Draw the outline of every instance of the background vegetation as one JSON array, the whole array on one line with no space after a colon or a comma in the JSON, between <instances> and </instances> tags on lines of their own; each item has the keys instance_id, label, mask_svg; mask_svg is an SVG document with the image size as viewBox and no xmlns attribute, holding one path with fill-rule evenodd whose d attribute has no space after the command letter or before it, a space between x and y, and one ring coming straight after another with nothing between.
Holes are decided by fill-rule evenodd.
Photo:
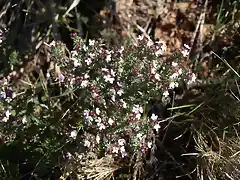
<instances>
[{"instance_id":1,"label":"background vegetation","mask_svg":"<svg viewBox=\"0 0 240 180\"><path fill-rule=\"evenodd\" d=\"M148 179L240 179L239 114L239 84L240 22L239 1L146 1L127 1L123 0L113 1L76 0L70 1L40 0L0 1L0 54L1 58L0 145L0 179ZM44 43L49 53L43 54L54 63L53 68L43 66L39 69L28 70L27 76L35 79L27 82L30 86L17 85L14 81L8 82L4 77L30 60L32 54L36 59Z\"/></svg>"}]
</instances>

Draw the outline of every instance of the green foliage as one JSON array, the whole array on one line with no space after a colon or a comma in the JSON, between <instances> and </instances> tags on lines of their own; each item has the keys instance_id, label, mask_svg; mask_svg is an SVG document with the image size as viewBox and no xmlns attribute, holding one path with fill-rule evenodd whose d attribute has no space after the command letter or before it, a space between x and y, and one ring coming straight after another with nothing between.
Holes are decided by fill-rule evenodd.
<instances>
[{"instance_id":1,"label":"green foliage","mask_svg":"<svg viewBox=\"0 0 240 180\"><path fill-rule=\"evenodd\" d=\"M84 149L97 153L102 157L108 154L121 158L130 157L132 153L140 150L144 153L148 148L149 144L153 135L152 128L158 129L159 125L156 114L152 119L147 116L149 109L146 109L148 101L155 98L167 101L167 90L179 85L181 80L190 80L192 75L177 58L173 66L162 60L160 54L164 52L164 46L148 41L140 36L138 45L127 44L119 49L115 48L108 49L102 41L89 40L88 47L82 39L73 35L75 45L67 64L66 62L67 57L61 50L65 47L58 43L52 51L52 57L58 60L57 64L62 70L60 76L55 80L54 71L50 72L50 79L41 79L41 84L45 84L45 86L29 89L23 92L18 92L17 89L11 89L8 84L2 87L1 111L2 117L1 125L2 139L4 139L4 145L7 150L11 144L16 143L22 158L21 163L31 164L35 164L36 168L29 170L40 177L46 175L47 169L51 169L59 157L64 163L67 157L66 152L71 153L73 148L80 148L80 154L85 152ZM3 167L7 167L7 162L3 162ZM75 143L79 144L74 147L70 144ZM29 158L33 161L28 163ZM10 166L15 163L11 161Z\"/></svg>"},{"instance_id":2,"label":"green foliage","mask_svg":"<svg viewBox=\"0 0 240 180\"><path fill-rule=\"evenodd\" d=\"M232 177L239 179L239 140L238 136L239 126L239 95L237 79L235 85L230 85L228 80L216 85L210 85L197 95L187 94L179 101L175 101L171 94L175 89L185 84L197 82L196 77L189 67L185 58L181 53L167 61L162 58L165 52L164 42L153 42L140 36L137 44L133 44L129 41L120 47L113 47L102 40L89 40L88 42L73 34L74 46L73 51L69 52L60 43L55 45L52 52L52 58L58 61L54 64L61 68L61 74L52 71L49 78L41 78L34 87L22 92L17 89L11 88L9 84L1 84L0 117L0 179L20 179L23 175L28 179L31 174L38 179L49 179L56 166L60 168L62 177L76 179L80 177L84 179L91 177L109 177L118 169L123 169L127 166L128 171L120 173L119 179L135 177L129 169L133 168L137 171L139 160L144 164L149 152L154 150L156 137L153 130L164 137L161 143L167 146L174 144L173 148L161 146L161 150L154 153L158 154L162 150L176 153L176 149L183 156L183 149L192 143L195 148L187 151L199 157L195 157L191 154L188 162L198 162L197 171L205 173L204 178L221 179ZM70 25L75 16L77 20L85 25L89 24L89 19L79 14L76 8L70 12L69 16L65 16L65 4L57 6L54 1L49 1L51 6L34 2L32 7L32 1L22 1L12 9L6 9L12 17L8 25L10 28L6 35L7 39L1 45L1 53L9 60L10 67L17 65L21 56L27 51L27 47L18 47L30 43L23 43L22 36L18 36L18 32L21 32L21 24L35 24L24 35L32 38L27 41L37 46L39 42L48 41L53 37L57 39L58 33L54 28L64 26L71 32L81 32ZM151 101L155 104L170 104L171 117L161 117L161 111L156 114L151 112L152 105ZM106 27L101 33L105 40L114 44L119 44L120 39L116 39L117 33ZM224 6L222 1L217 18L217 26L225 24L230 17L225 15L227 10ZM57 19L49 20L49 13L54 12ZM21 6L26 5L27 9L23 17ZM160 171L169 170L168 166L162 166ZM166 165L169 160L161 159ZM11 0L10 4L15 6L15 1ZM230 69L235 69L224 61ZM193 164L189 169L196 169ZM110 162L109 156L115 160ZM178 139L183 139L180 144ZM138 177L142 177L139 171ZM168 142L164 141L165 136ZM195 142L190 142L193 138Z\"/></svg>"}]
</instances>

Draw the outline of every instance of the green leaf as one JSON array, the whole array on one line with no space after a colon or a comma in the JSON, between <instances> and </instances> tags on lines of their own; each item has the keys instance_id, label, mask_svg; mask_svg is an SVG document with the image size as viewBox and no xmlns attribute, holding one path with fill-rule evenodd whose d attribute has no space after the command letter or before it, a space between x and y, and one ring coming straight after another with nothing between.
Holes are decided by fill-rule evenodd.
<instances>
[{"instance_id":1,"label":"green leaf","mask_svg":"<svg viewBox=\"0 0 240 180\"><path fill-rule=\"evenodd\" d=\"M86 17L81 16L83 17L80 18L83 23L86 24L87 24L87 23L89 19Z\"/></svg>"}]
</instances>

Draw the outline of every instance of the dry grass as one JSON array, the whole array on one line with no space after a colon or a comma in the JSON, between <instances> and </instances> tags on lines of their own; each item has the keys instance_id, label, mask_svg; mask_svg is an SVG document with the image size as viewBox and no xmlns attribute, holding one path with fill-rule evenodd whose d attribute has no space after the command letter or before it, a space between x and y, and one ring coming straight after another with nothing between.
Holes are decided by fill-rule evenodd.
<instances>
[{"instance_id":1,"label":"dry grass","mask_svg":"<svg viewBox=\"0 0 240 180\"><path fill-rule=\"evenodd\" d=\"M84 174L86 174L85 180L86 179L104 180L110 180L113 176L115 171L119 169L119 166L114 162L114 158L112 156L108 155L106 156L105 156L100 159L96 159L88 161L86 165L84 166L82 170L83 170Z\"/></svg>"}]
</instances>

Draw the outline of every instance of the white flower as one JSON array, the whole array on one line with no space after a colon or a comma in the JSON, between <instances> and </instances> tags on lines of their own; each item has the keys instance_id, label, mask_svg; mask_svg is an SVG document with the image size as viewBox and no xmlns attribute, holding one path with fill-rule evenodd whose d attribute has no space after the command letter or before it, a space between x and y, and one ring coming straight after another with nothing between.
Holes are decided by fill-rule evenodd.
<instances>
[{"instance_id":1,"label":"white flower","mask_svg":"<svg viewBox=\"0 0 240 180\"><path fill-rule=\"evenodd\" d=\"M109 69L105 68L100 69L104 72L108 72L108 70Z\"/></svg>"},{"instance_id":2,"label":"white flower","mask_svg":"<svg viewBox=\"0 0 240 180\"><path fill-rule=\"evenodd\" d=\"M92 58L92 60L95 56L95 54L93 53L89 53L90 58Z\"/></svg>"},{"instance_id":3,"label":"white flower","mask_svg":"<svg viewBox=\"0 0 240 180\"><path fill-rule=\"evenodd\" d=\"M178 87L179 85L179 83L177 82L175 82L175 87Z\"/></svg>"},{"instance_id":4,"label":"white flower","mask_svg":"<svg viewBox=\"0 0 240 180\"><path fill-rule=\"evenodd\" d=\"M90 141L86 140L84 142L84 146L86 147L90 147L91 144Z\"/></svg>"},{"instance_id":5,"label":"white flower","mask_svg":"<svg viewBox=\"0 0 240 180\"><path fill-rule=\"evenodd\" d=\"M154 77L156 78L154 79L158 79L156 80L160 81L160 76L157 72Z\"/></svg>"},{"instance_id":6,"label":"white flower","mask_svg":"<svg viewBox=\"0 0 240 180\"><path fill-rule=\"evenodd\" d=\"M98 134L96 137L96 141L99 145L100 141L100 136Z\"/></svg>"},{"instance_id":7,"label":"white flower","mask_svg":"<svg viewBox=\"0 0 240 180\"><path fill-rule=\"evenodd\" d=\"M95 98L99 96L99 94L95 92L92 94L93 98Z\"/></svg>"},{"instance_id":8,"label":"white flower","mask_svg":"<svg viewBox=\"0 0 240 180\"><path fill-rule=\"evenodd\" d=\"M179 66L178 65L178 63L174 62L172 62L172 66L175 67Z\"/></svg>"},{"instance_id":9,"label":"white flower","mask_svg":"<svg viewBox=\"0 0 240 180\"><path fill-rule=\"evenodd\" d=\"M154 125L154 129L158 132L161 127L159 124L160 123L158 123Z\"/></svg>"},{"instance_id":10,"label":"white flower","mask_svg":"<svg viewBox=\"0 0 240 180\"><path fill-rule=\"evenodd\" d=\"M9 119L10 118L4 117L2 120L3 122L7 122Z\"/></svg>"},{"instance_id":11,"label":"white flower","mask_svg":"<svg viewBox=\"0 0 240 180\"><path fill-rule=\"evenodd\" d=\"M7 97L6 93L4 91L0 93L0 97L4 99Z\"/></svg>"},{"instance_id":12,"label":"white flower","mask_svg":"<svg viewBox=\"0 0 240 180\"><path fill-rule=\"evenodd\" d=\"M192 82L195 82L196 80L196 76L193 72L191 79Z\"/></svg>"},{"instance_id":13,"label":"white flower","mask_svg":"<svg viewBox=\"0 0 240 180\"><path fill-rule=\"evenodd\" d=\"M110 50L106 50L106 52L109 56L109 54L113 54L115 52L113 50L109 51Z\"/></svg>"},{"instance_id":14,"label":"white flower","mask_svg":"<svg viewBox=\"0 0 240 180\"><path fill-rule=\"evenodd\" d=\"M78 154L77 157L80 161L83 157L83 155L82 154Z\"/></svg>"},{"instance_id":15,"label":"white flower","mask_svg":"<svg viewBox=\"0 0 240 180\"><path fill-rule=\"evenodd\" d=\"M137 40L141 40L139 41L143 40L144 36L145 35L139 35L137 39Z\"/></svg>"},{"instance_id":16,"label":"white flower","mask_svg":"<svg viewBox=\"0 0 240 180\"><path fill-rule=\"evenodd\" d=\"M138 133L137 136L138 139L141 140L142 140L143 134L142 133Z\"/></svg>"},{"instance_id":17,"label":"white flower","mask_svg":"<svg viewBox=\"0 0 240 180\"><path fill-rule=\"evenodd\" d=\"M71 78L70 83L70 85L73 85L74 84L76 79L75 78Z\"/></svg>"},{"instance_id":18,"label":"white flower","mask_svg":"<svg viewBox=\"0 0 240 180\"><path fill-rule=\"evenodd\" d=\"M105 60L107 61L105 62L110 62L111 60L111 54L108 54Z\"/></svg>"},{"instance_id":19,"label":"white flower","mask_svg":"<svg viewBox=\"0 0 240 180\"><path fill-rule=\"evenodd\" d=\"M5 113L5 115L8 119L10 117L11 113L8 109Z\"/></svg>"},{"instance_id":20,"label":"white flower","mask_svg":"<svg viewBox=\"0 0 240 180\"><path fill-rule=\"evenodd\" d=\"M174 81L173 83L172 81L169 85L170 90L171 89L174 89L175 85Z\"/></svg>"},{"instance_id":21,"label":"white flower","mask_svg":"<svg viewBox=\"0 0 240 180\"><path fill-rule=\"evenodd\" d=\"M15 98L16 97L16 93L14 91L12 94L12 98Z\"/></svg>"},{"instance_id":22,"label":"white flower","mask_svg":"<svg viewBox=\"0 0 240 180\"><path fill-rule=\"evenodd\" d=\"M50 78L50 74L49 71L46 75L47 78Z\"/></svg>"},{"instance_id":23,"label":"white flower","mask_svg":"<svg viewBox=\"0 0 240 180\"><path fill-rule=\"evenodd\" d=\"M92 62L91 58L87 58L85 61L87 65L90 65Z\"/></svg>"},{"instance_id":24,"label":"white flower","mask_svg":"<svg viewBox=\"0 0 240 180\"><path fill-rule=\"evenodd\" d=\"M100 130L102 130L106 128L106 126L102 123L98 123L99 129Z\"/></svg>"},{"instance_id":25,"label":"white flower","mask_svg":"<svg viewBox=\"0 0 240 180\"><path fill-rule=\"evenodd\" d=\"M66 155L68 159L71 159L72 155L70 152L66 152L68 153Z\"/></svg>"},{"instance_id":26,"label":"white flower","mask_svg":"<svg viewBox=\"0 0 240 180\"><path fill-rule=\"evenodd\" d=\"M178 71L178 74L181 75L182 74L182 70L181 67Z\"/></svg>"},{"instance_id":27,"label":"white flower","mask_svg":"<svg viewBox=\"0 0 240 180\"><path fill-rule=\"evenodd\" d=\"M153 113L151 116L151 119L154 121L158 119L158 116Z\"/></svg>"},{"instance_id":28,"label":"white flower","mask_svg":"<svg viewBox=\"0 0 240 180\"><path fill-rule=\"evenodd\" d=\"M151 148L152 146L152 142L148 142L148 148Z\"/></svg>"},{"instance_id":29,"label":"white flower","mask_svg":"<svg viewBox=\"0 0 240 180\"><path fill-rule=\"evenodd\" d=\"M105 81L111 83L109 84L113 84L113 83L115 79L114 77L111 77L111 75L105 75L104 78Z\"/></svg>"},{"instance_id":30,"label":"white flower","mask_svg":"<svg viewBox=\"0 0 240 180\"><path fill-rule=\"evenodd\" d=\"M98 108L96 108L96 114L99 115L100 115L100 109Z\"/></svg>"},{"instance_id":31,"label":"white flower","mask_svg":"<svg viewBox=\"0 0 240 180\"><path fill-rule=\"evenodd\" d=\"M123 105L123 109L124 107L126 110L127 106L127 103L123 100L121 98L120 102L121 101Z\"/></svg>"},{"instance_id":32,"label":"white flower","mask_svg":"<svg viewBox=\"0 0 240 180\"><path fill-rule=\"evenodd\" d=\"M90 76L87 74L85 74L84 77L86 79L88 79Z\"/></svg>"},{"instance_id":33,"label":"white flower","mask_svg":"<svg viewBox=\"0 0 240 180\"><path fill-rule=\"evenodd\" d=\"M175 89L173 88L178 87L179 84L176 82L171 82L169 85L169 89Z\"/></svg>"},{"instance_id":34,"label":"white flower","mask_svg":"<svg viewBox=\"0 0 240 180\"><path fill-rule=\"evenodd\" d=\"M124 83L122 82L117 82L117 85L122 88L124 87Z\"/></svg>"},{"instance_id":35,"label":"white flower","mask_svg":"<svg viewBox=\"0 0 240 180\"><path fill-rule=\"evenodd\" d=\"M12 100L11 98L7 97L6 100L6 102L10 103Z\"/></svg>"},{"instance_id":36,"label":"white flower","mask_svg":"<svg viewBox=\"0 0 240 180\"><path fill-rule=\"evenodd\" d=\"M88 85L88 80L83 80L81 83L81 87L87 87Z\"/></svg>"},{"instance_id":37,"label":"white flower","mask_svg":"<svg viewBox=\"0 0 240 180\"><path fill-rule=\"evenodd\" d=\"M120 150L122 157L123 158L127 156L127 154L124 146L120 147Z\"/></svg>"},{"instance_id":38,"label":"white flower","mask_svg":"<svg viewBox=\"0 0 240 180\"><path fill-rule=\"evenodd\" d=\"M149 47L153 45L154 44L152 40L149 40L147 43L148 48Z\"/></svg>"},{"instance_id":39,"label":"white flower","mask_svg":"<svg viewBox=\"0 0 240 180\"><path fill-rule=\"evenodd\" d=\"M176 79L178 77L178 73L174 73L169 77L172 79Z\"/></svg>"},{"instance_id":40,"label":"white flower","mask_svg":"<svg viewBox=\"0 0 240 180\"><path fill-rule=\"evenodd\" d=\"M132 112L136 113L136 114L140 112L141 113L143 113L143 108L138 105L134 105L132 111Z\"/></svg>"},{"instance_id":41,"label":"white flower","mask_svg":"<svg viewBox=\"0 0 240 180\"><path fill-rule=\"evenodd\" d=\"M25 124L27 123L26 116L24 116L22 120L22 123Z\"/></svg>"},{"instance_id":42,"label":"white flower","mask_svg":"<svg viewBox=\"0 0 240 180\"><path fill-rule=\"evenodd\" d=\"M193 73L190 80L189 80L187 84L190 84L196 81L197 78L195 74Z\"/></svg>"},{"instance_id":43,"label":"white flower","mask_svg":"<svg viewBox=\"0 0 240 180\"><path fill-rule=\"evenodd\" d=\"M143 113L143 108L138 105L134 105L132 111L133 112L136 114L136 119L138 119L138 121L141 117L141 113Z\"/></svg>"},{"instance_id":44,"label":"white flower","mask_svg":"<svg viewBox=\"0 0 240 180\"><path fill-rule=\"evenodd\" d=\"M136 119L140 120L139 119L141 118L141 114L139 113L136 114Z\"/></svg>"},{"instance_id":45,"label":"white flower","mask_svg":"<svg viewBox=\"0 0 240 180\"><path fill-rule=\"evenodd\" d=\"M120 54L122 54L124 50L124 46L121 46L120 50L119 51Z\"/></svg>"},{"instance_id":46,"label":"white flower","mask_svg":"<svg viewBox=\"0 0 240 180\"><path fill-rule=\"evenodd\" d=\"M184 44L184 47L189 50L192 49L186 44Z\"/></svg>"},{"instance_id":47,"label":"white flower","mask_svg":"<svg viewBox=\"0 0 240 180\"><path fill-rule=\"evenodd\" d=\"M83 112L84 116L89 116L89 114L90 110L84 110Z\"/></svg>"},{"instance_id":48,"label":"white flower","mask_svg":"<svg viewBox=\"0 0 240 180\"><path fill-rule=\"evenodd\" d=\"M114 95L113 96L112 94L111 99L114 103L116 100L116 96Z\"/></svg>"},{"instance_id":49,"label":"white flower","mask_svg":"<svg viewBox=\"0 0 240 180\"><path fill-rule=\"evenodd\" d=\"M115 74L115 73L111 68L110 73L114 78Z\"/></svg>"},{"instance_id":50,"label":"white flower","mask_svg":"<svg viewBox=\"0 0 240 180\"><path fill-rule=\"evenodd\" d=\"M181 52L184 57L187 57L189 55L189 51L188 50L185 50L181 51Z\"/></svg>"},{"instance_id":51,"label":"white flower","mask_svg":"<svg viewBox=\"0 0 240 180\"><path fill-rule=\"evenodd\" d=\"M127 142L123 139L119 139L118 142L119 147L120 146L124 146L126 143Z\"/></svg>"},{"instance_id":52,"label":"white flower","mask_svg":"<svg viewBox=\"0 0 240 180\"><path fill-rule=\"evenodd\" d=\"M88 50L88 48L84 43L83 48L83 50L86 51Z\"/></svg>"},{"instance_id":53,"label":"white flower","mask_svg":"<svg viewBox=\"0 0 240 180\"><path fill-rule=\"evenodd\" d=\"M89 46L94 46L95 42L95 40L93 40L89 39Z\"/></svg>"},{"instance_id":54,"label":"white flower","mask_svg":"<svg viewBox=\"0 0 240 180\"><path fill-rule=\"evenodd\" d=\"M169 96L169 92L168 91L164 91L163 95L164 97L168 97Z\"/></svg>"},{"instance_id":55,"label":"white flower","mask_svg":"<svg viewBox=\"0 0 240 180\"><path fill-rule=\"evenodd\" d=\"M115 95L116 93L115 89L111 88L109 91L112 92L110 93Z\"/></svg>"},{"instance_id":56,"label":"white flower","mask_svg":"<svg viewBox=\"0 0 240 180\"><path fill-rule=\"evenodd\" d=\"M113 147L112 149L112 153L114 153L118 154L119 148L117 147Z\"/></svg>"},{"instance_id":57,"label":"white flower","mask_svg":"<svg viewBox=\"0 0 240 180\"><path fill-rule=\"evenodd\" d=\"M70 135L71 138L75 139L77 136L77 131L75 130L73 130Z\"/></svg>"},{"instance_id":58,"label":"white flower","mask_svg":"<svg viewBox=\"0 0 240 180\"><path fill-rule=\"evenodd\" d=\"M123 96L121 95L125 92L121 89L117 91L117 93L119 96Z\"/></svg>"},{"instance_id":59,"label":"white flower","mask_svg":"<svg viewBox=\"0 0 240 180\"><path fill-rule=\"evenodd\" d=\"M101 117L96 117L98 118L94 120L98 123L98 124L102 122L102 121Z\"/></svg>"},{"instance_id":60,"label":"white flower","mask_svg":"<svg viewBox=\"0 0 240 180\"><path fill-rule=\"evenodd\" d=\"M156 69L154 68L155 67L151 68L151 74L155 74L156 73Z\"/></svg>"},{"instance_id":61,"label":"white flower","mask_svg":"<svg viewBox=\"0 0 240 180\"><path fill-rule=\"evenodd\" d=\"M90 122L94 120L93 119L89 114L90 111L88 110L84 110L84 113L83 113L86 120Z\"/></svg>"},{"instance_id":62,"label":"white flower","mask_svg":"<svg viewBox=\"0 0 240 180\"><path fill-rule=\"evenodd\" d=\"M72 51L71 50L72 57L78 56L78 54L76 50Z\"/></svg>"},{"instance_id":63,"label":"white flower","mask_svg":"<svg viewBox=\"0 0 240 180\"><path fill-rule=\"evenodd\" d=\"M109 125L113 126L112 125L114 124L114 120L111 118L110 117L108 121Z\"/></svg>"}]
</instances>

